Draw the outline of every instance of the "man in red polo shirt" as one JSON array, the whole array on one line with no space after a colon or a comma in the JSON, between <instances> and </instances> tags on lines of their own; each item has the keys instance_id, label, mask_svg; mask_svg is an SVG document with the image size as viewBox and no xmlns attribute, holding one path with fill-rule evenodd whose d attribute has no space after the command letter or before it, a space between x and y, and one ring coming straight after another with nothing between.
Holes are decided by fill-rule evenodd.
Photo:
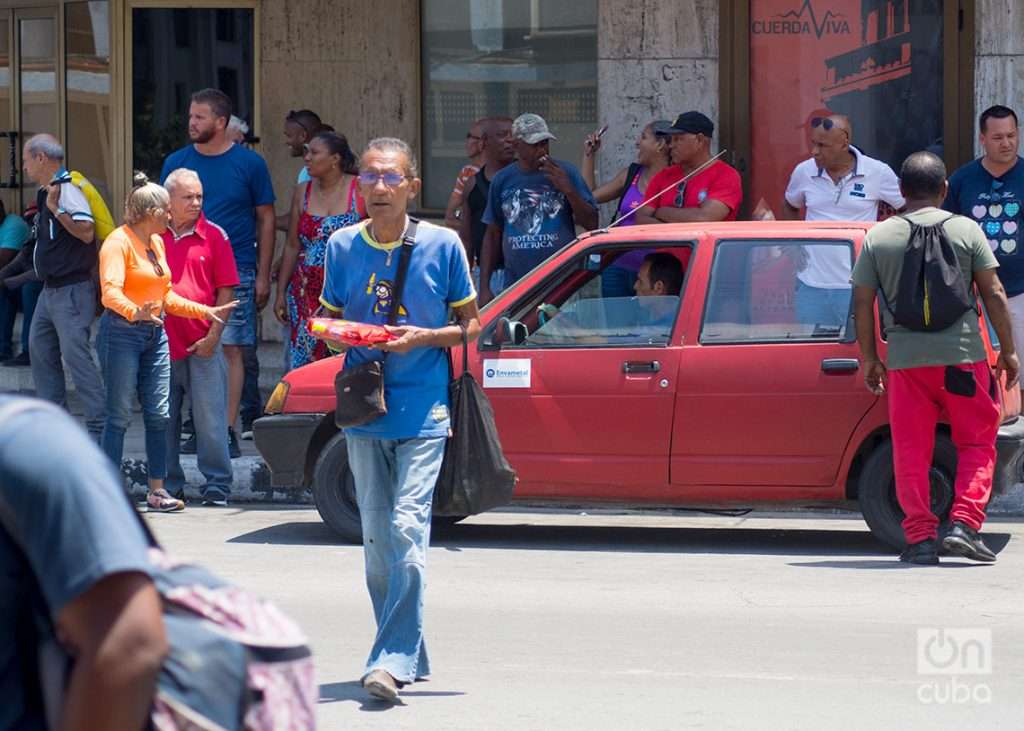
<instances>
[{"instance_id":1,"label":"man in red polo shirt","mask_svg":"<svg viewBox=\"0 0 1024 731\"><path fill-rule=\"evenodd\" d=\"M223 323L193 320L167 315L165 325L171 358L170 423L168 430L168 491L180 496L184 487L184 474L180 463L181 409L184 393L190 393L198 467L206 481L202 491L204 505L226 506L233 475L228 441L227 406L227 367L220 343ZM170 216L167 230L163 235L173 289L179 295L207 305L222 304L232 301L239 278L231 246L223 229L202 215L203 191L199 177L194 171L182 168L169 173L164 184L170 196Z\"/></svg>"},{"instance_id":2,"label":"man in red polo shirt","mask_svg":"<svg viewBox=\"0 0 1024 731\"><path fill-rule=\"evenodd\" d=\"M710 146L715 124L707 117L698 111L689 111L678 116L672 127L657 132L671 138L670 145L672 164L661 171L648 184L645 196L661 193L636 213L636 223L663 223L735 220L743 196L740 176L734 168L719 160L684 182L683 178L711 159Z\"/></svg>"}]
</instances>

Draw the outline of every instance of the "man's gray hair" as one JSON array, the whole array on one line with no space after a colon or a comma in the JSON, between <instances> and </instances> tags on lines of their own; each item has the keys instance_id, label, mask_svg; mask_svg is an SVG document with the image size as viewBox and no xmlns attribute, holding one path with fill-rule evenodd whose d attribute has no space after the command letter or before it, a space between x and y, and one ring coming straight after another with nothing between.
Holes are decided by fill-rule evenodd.
<instances>
[{"instance_id":1,"label":"man's gray hair","mask_svg":"<svg viewBox=\"0 0 1024 731\"><path fill-rule=\"evenodd\" d=\"M194 181L200 183L201 188L201 180L195 171L187 168L178 168L171 172L166 178L163 186L169 193L173 194L178 185L187 181Z\"/></svg>"},{"instance_id":2,"label":"man's gray hair","mask_svg":"<svg viewBox=\"0 0 1024 731\"><path fill-rule=\"evenodd\" d=\"M392 137L378 137L370 141L363 153L363 157L372 150L382 152L396 152L405 155L408 162L407 170L407 174L412 177L418 177L418 167L415 154L410 145L404 141L400 139Z\"/></svg>"},{"instance_id":3,"label":"man's gray hair","mask_svg":"<svg viewBox=\"0 0 1024 731\"><path fill-rule=\"evenodd\" d=\"M37 134L30 138L26 144L26 150L30 156L42 155L50 160L57 161L63 161L65 156L64 148L56 138L49 134Z\"/></svg>"}]
</instances>

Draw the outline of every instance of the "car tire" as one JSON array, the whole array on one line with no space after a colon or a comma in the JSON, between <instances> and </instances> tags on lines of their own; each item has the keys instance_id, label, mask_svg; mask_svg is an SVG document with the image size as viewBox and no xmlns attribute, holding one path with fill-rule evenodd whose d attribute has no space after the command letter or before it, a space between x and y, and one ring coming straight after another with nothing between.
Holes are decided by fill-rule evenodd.
<instances>
[{"instance_id":1,"label":"car tire","mask_svg":"<svg viewBox=\"0 0 1024 731\"><path fill-rule=\"evenodd\" d=\"M865 462L859 481L858 499L863 517L873 535L886 544L901 551L906 545L902 524L905 515L896 497L893 461L893 449L891 441L887 440L873 451ZM956 447L947 436L939 434L936 438L932 464L929 473L931 488L931 508L940 519L940 527L948 522L953 501L957 459Z\"/></svg>"},{"instance_id":2,"label":"car tire","mask_svg":"<svg viewBox=\"0 0 1024 731\"><path fill-rule=\"evenodd\" d=\"M312 489L315 505L323 521L347 543L362 544L362 535L360 514L356 498L354 479L349 465L346 441L343 432L339 432L325 444L315 464L312 481Z\"/></svg>"}]
</instances>

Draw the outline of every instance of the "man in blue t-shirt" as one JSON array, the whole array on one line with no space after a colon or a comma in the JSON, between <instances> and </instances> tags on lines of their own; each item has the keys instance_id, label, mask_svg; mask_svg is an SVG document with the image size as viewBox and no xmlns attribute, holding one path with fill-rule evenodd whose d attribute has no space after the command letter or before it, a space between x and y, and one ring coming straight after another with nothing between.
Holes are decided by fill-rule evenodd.
<instances>
[{"instance_id":1,"label":"man in blue t-shirt","mask_svg":"<svg viewBox=\"0 0 1024 731\"><path fill-rule=\"evenodd\" d=\"M141 729L149 715L160 669L168 645L160 598L153 581L154 570L147 557L148 543L122 487L121 478L108 459L69 416L49 403L23 397L0 396L0 699L0 729L38 730L54 728ZM50 678L49 690L65 689L62 697L45 698L41 676ZM70 669L63 665L69 651L75 657Z\"/></svg>"},{"instance_id":2,"label":"man in blue t-shirt","mask_svg":"<svg viewBox=\"0 0 1024 731\"><path fill-rule=\"evenodd\" d=\"M275 236L274 195L269 171L263 158L251 150L228 139L226 132L232 112L231 100L220 90L204 89L192 95L189 113L189 136L192 143L168 156L163 165L161 183L173 171L183 167L198 173L204 191L203 212L208 220L224 229L232 246L240 282L234 293L239 304L232 312L220 338L228 365L228 406L227 419L232 457L240 456L234 429L246 378L258 381L258 361L251 357L256 373L246 373L244 349L256 347L257 315L268 301ZM246 412L261 411L261 404L246 404ZM258 389L253 397L259 401Z\"/></svg>"},{"instance_id":3,"label":"man in blue t-shirt","mask_svg":"<svg viewBox=\"0 0 1024 731\"><path fill-rule=\"evenodd\" d=\"M397 307L397 326L389 328L397 339L374 348L348 348L343 369L347 370L370 360L383 360L386 414L364 425L345 429L348 454L361 514L367 581L377 624L377 632L362 682L372 696L396 703L399 687L431 672L422 633L422 607L433 490L439 473L450 428L446 348L461 344L463 329L471 341L480 333L476 298L463 245L454 231L424 222L417 223L400 303L393 299L401 251L410 221L405 211L421 187L414 155L406 143L393 137L371 140L360 161L359 184L370 219L334 232L327 244L322 304L336 316L366 324L386 324L392 308ZM449 325L452 310L459 325Z\"/></svg>"},{"instance_id":4,"label":"man in blue t-shirt","mask_svg":"<svg viewBox=\"0 0 1024 731\"><path fill-rule=\"evenodd\" d=\"M506 167L494 176L489 190L487 207L481 220L487 224L480 264L480 305L487 304L495 294L490 287L490 278L503 256L505 275L504 287L510 285L574 239L576 225L588 230L597 228L598 217L595 199L577 168L568 162L552 159L549 154L549 140L557 139L539 115L526 113L519 116L513 123L512 132L516 145L517 163Z\"/></svg>"},{"instance_id":5,"label":"man in blue t-shirt","mask_svg":"<svg viewBox=\"0 0 1024 731\"><path fill-rule=\"evenodd\" d=\"M1024 253L1020 252L1024 241L1021 229L1024 225L1024 167L1018 154L1019 144L1018 123L1016 113L1006 106L996 105L985 110L979 117L979 141L984 152L983 156L959 168L949 179L949 190L943 206L948 211L968 217L981 227L999 263L999 277L1005 287L1011 314L1014 343L1024 343Z\"/></svg>"}]
</instances>

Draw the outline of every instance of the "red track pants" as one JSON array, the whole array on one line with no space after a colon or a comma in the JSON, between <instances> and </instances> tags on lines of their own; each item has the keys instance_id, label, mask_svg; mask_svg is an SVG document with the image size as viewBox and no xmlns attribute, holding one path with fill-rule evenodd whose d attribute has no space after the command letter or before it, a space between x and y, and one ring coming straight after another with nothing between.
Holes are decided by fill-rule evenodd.
<instances>
[{"instance_id":1,"label":"red track pants","mask_svg":"<svg viewBox=\"0 0 1024 731\"><path fill-rule=\"evenodd\" d=\"M898 500L906 516L902 524L908 544L937 537L938 518L931 512L929 476L937 421L943 412L949 419L952 440L957 449L958 463L955 479L955 496L950 518L979 530L985 518L985 511L991 492L996 453L995 444L1000 418L998 398L991 395L993 376L987 363L983 361L972 364L955 366L958 370L973 373L975 386L974 396L957 395L946 390L946 366L928 366L888 371L888 404L893 443L896 491Z\"/></svg>"}]
</instances>

